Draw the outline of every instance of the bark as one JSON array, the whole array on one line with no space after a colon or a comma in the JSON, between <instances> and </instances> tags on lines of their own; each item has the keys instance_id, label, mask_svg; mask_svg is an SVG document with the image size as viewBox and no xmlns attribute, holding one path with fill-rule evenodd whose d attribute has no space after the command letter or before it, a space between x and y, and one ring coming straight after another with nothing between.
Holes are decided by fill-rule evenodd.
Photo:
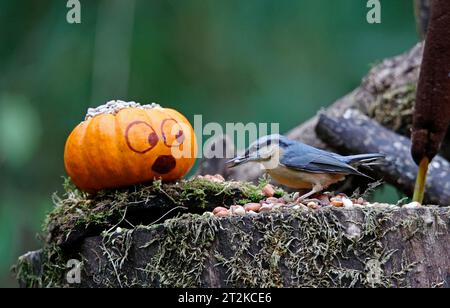
<instances>
[{"instance_id":1,"label":"bark","mask_svg":"<svg viewBox=\"0 0 450 308\"><path fill-rule=\"evenodd\" d=\"M305 210L289 210L256 216L232 217L219 220L205 217L181 219L152 227L138 227L104 236L95 236L84 239L78 249L79 257L83 260L81 284L67 284L63 271L60 281L52 281L55 285L73 287L282 287L450 287L450 281L450 213L448 208L390 209L381 205L368 208L339 209L325 208L317 211ZM41 251L22 257L31 258L35 275L42 275L46 272L35 263ZM30 284L22 277L21 286Z\"/></svg>"}]
</instances>

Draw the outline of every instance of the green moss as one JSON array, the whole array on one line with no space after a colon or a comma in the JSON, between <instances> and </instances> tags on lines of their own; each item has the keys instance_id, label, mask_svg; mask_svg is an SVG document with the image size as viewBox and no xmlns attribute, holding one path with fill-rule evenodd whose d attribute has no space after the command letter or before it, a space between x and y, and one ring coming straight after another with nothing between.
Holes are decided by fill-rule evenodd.
<instances>
[{"instance_id":1,"label":"green moss","mask_svg":"<svg viewBox=\"0 0 450 308\"><path fill-rule=\"evenodd\" d=\"M385 251L382 241L386 233L383 226L391 220L391 212L387 210L380 210L368 209L363 210L365 216L364 223L359 226L361 231L360 235L356 238L348 235L344 226L340 223L336 214L340 210L328 209L323 210L295 212L290 215L278 214L280 217L267 220L255 220L255 225L261 238L257 241L258 249L258 254L251 254L249 250L251 237L247 234L239 232L233 236L238 237L241 244L232 247L234 254L230 256L225 256L220 253L216 252L216 257L219 264L226 267L229 274L228 279L232 285L250 287L280 287L284 286L311 287L388 287L401 284L404 278L414 265L403 266L398 272L387 273L383 266L390 260L395 251ZM291 273L288 281L283 280L283 271Z\"/></svg>"},{"instance_id":2,"label":"green moss","mask_svg":"<svg viewBox=\"0 0 450 308\"><path fill-rule=\"evenodd\" d=\"M375 103L371 105L370 109L368 112L370 117L374 118L384 126L389 128L405 136L409 136L412 125L412 121L413 109L415 102L416 88L416 84L408 84L398 88L389 90L379 95L376 99Z\"/></svg>"},{"instance_id":3,"label":"green moss","mask_svg":"<svg viewBox=\"0 0 450 308\"><path fill-rule=\"evenodd\" d=\"M209 252L215 240L219 226L219 220L213 217L193 215L186 215L178 219L167 220L164 224L164 231L141 248L145 249L153 245L157 245L157 251L148 263L143 271L148 275L146 281L157 281L158 285L165 287L191 287L200 286L201 282L201 277L205 269L206 261L209 257Z\"/></svg>"},{"instance_id":4,"label":"green moss","mask_svg":"<svg viewBox=\"0 0 450 308\"><path fill-rule=\"evenodd\" d=\"M357 236L348 233L338 216L341 210L329 208L316 211L311 210L263 214L251 220L246 217L234 217L225 221L204 215L186 215L180 218L167 220L163 225L149 227L158 230L157 235L139 249L149 249L154 253L144 268L136 269L146 274L144 279L133 281L140 286L199 287L207 264L226 268L228 285L244 287L281 287L285 286L310 287L378 287L407 286L406 275L416 267L417 263L408 262L405 257L401 257L401 263L395 270L384 268L398 251L385 249L383 242L388 233L408 226L407 222L392 222L393 209L365 208L360 212L363 216L362 223L356 224L360 231ZM223 248L218 250L219 238L230 246L224 254ZM114 246L108 254L119 256L116 260L122 260L124 253L116 254ZM247 223L251 223L253 232L248 234ZM232 231L219 235L221 229L231 229ZM124 264L115 260L114 264ZM290 276L282 275L289 271ZM117 265L109 268L121 268Z\"/></svg>"},{"instance_id":5,"label":"green moss","mask_svg":"<svg viewBox=\"0 0 450 308\"><path fill-rule=\"evenodd\" d=\"M91 270L89 279L96 285L110 287L201 287L206 268L225 268L227 285L245 287L377 287L408 286L406 276L418 266L395 250L388 250L385 246L386 237L392 232L401 232L405 235L404 242L419 236L428 223L421 215L411 215L400 221L394 221L395 208L389 207L363 207L350 210L332 208L295 210L289 209L259 215L218 219L206 212L202 215L188 214L149 225L117 230L118 223L126 217L127 207L147 199L158 198L172 206L196 203L200 209L210 205L211 200L217 197L238 201L243 196L248 200L258 201L263 198L261 188L267 183L263 180L257 185L230 182L218 183L201 179L173 184L164 184L157 181L150 185L136 187L132 190L103 191L94 197L78 191L68 183L65 198L54 198L57 206L48 219L48 228L56 223L64 225L69 235L73 226L86 226L90 224L105 224L100 235L101 239L98 268ZM71 258L71 253L58 247L53 240L44 246L41 256L41 265L38 269L26 258L20 259L16 269L17 278L30 287L42 287L65 286L66 261ZM139 247L132 247L136 242L133 235L139 230L148 232L150 239ZM446 223L432 218L445 228ZM149 259L141 260L139 251ZM341 219L344 213L350 213L345 220ZM438 211L430 214L439 216Z\"/></svg>"},{"instance_id":6,"label":"green moss","mask_svg":"<svg viewBox=\"0 0 450 308\"><path fill-rule=\"evenodd\" d=\"M177 218L165 220L162 224L102 232L100 248L102 258L90 279L99 286L114 287L201 287L206 267L223 267L227 274L226 281L229 286L244 287L377 287L408 286L407 275L419 264L411 262L397 250L386 249L385 240L390 233L399 231L412 237L421 236L415 230L425 223L421 217L412 215L401 221L394 221L394 208L367 207L352 210L329 208L318 210L290 210L264 214L253 217L232 217L228 219L218 219L209 215L187 214ZM43 255L42 270L38 275L29 263L19 261L17 276L26 282L27 286L64 286L65 265L69 256L55 246L46 246ZM139 230L148 232L150 239L139 247L133 247L136 242L133 234ZM130 264L137 264L134 258L140 249L148 259L139 261L145 265L133 269ZM348 211L352 212L344 221L341 216ZM357 232L349 232L350 226Z\"/></svg>"},{"instance_id":7,"label":"green moss","mask_svg":"<svg viewBox=\"0 0 450 308\"><path fill-rule=\"evenodd\" d=\"M110 287L117 286L121 288L127 287L128 288L134 287L139 285L135 278L130 278L126 273L128 272L124 270L124 265L128 260L132 242L133 230L127 230L123 229L119 232L114 231L112 232L103 232L102 235L101 250L106 261L105 263L100 263L98 272L102 273L102 275L93 277L93 279L99 286Z\"/></svg>"},{"instance_id":8,"label":"green moss","mask_svg":"<svg viewBox=\"0 0 450 308\"><path fill-rule=\"evenodd\" d=\"M65 192L61 198L56 193L53 197L55 209L48 215L43 227L48 242L62 243L74 232L79 232L87 229L92 226L105 230L117 224L126 217L127 211L130 207L144 205L158 207L167 211L179 206L185 207L190 211L200 212L210 210L215 206L241 204L245 201L252 202L258 202L264 198L261 192L261 184L257 186L250 183L228 182L215 182L204 179L182 180L176 183L163 183L159 180L147 185L139 185L129 188L99 191L95 196L80 191L67 179L64 184Z\"/></svg>"},{"instance_id":9,"label":"green moss","mask_svg":"<svg viewBox=\"0 0 450 308\"><path fill-rule=\"evenodd\" d=\"M71 257L63 252L60 247L53 245L47 245L34 256L26 255L18 259L18 263L14 266L13 270L16 274L16 278L23 287L32 288L45 288L68 287L65 277L67 270L66 264ZM37 260L33 258L38 258Z\"/></svg>"},{"instance_id":10,"label":"green moss","mask_svg":"<svg viewBox=\"0 0 450 308\"><path fill-rule=\"evenodd\" d=\"M23 287L30 288L35 288L42 287L42 279L39 273L38 269L36 269L34 264L28 259L29 255L19 257L18 262L12 269L15 274L17 281L22 284Z\"/></svg>"}]
</instances>

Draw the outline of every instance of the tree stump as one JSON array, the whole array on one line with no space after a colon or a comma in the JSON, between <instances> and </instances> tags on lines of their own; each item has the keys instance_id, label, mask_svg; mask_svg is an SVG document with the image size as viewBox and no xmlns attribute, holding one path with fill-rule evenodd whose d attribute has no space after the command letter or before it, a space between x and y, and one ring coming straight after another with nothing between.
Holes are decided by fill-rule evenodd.
<instances>
[{"instance_id":1,"label":"tree stump","mask_svg":"<svg viewBox=\"0 0 450 308\"><path fill-rule=\"evenodd\" d=\"M258 187L238 189L246 185L227 182L208 184L202 180L196 183L163 184L164 194L146 187L134 190L142 200L127 201L119 205L118 200L123 200L123 191L95 197L68 193L65 199L60 199L55 211L50 215L48 225L53 233L40 251L28 253L20 258L16 270L18 281L22 287L450 287L450 208L444 207L403 208L385 204L368 204L346 208L325 207L315 210L303 206L287 205L273 212L251 215L216 218L208 210L218 205L228 206L238 200L221 198L234 190L235 198L253 198L253 202L265 197L258 194ZM183 189L191 189L194 185L198 192L185 194L184 205L195 204L199 194L203 196L203 207L192 206L197 214L186 212L175 217L148 224L141 222L155 220L155 209L164 204L167 213L178 206L170 200ZM116 216L111 206L101 219L95 209L108 203L113 207L142 207L139 216L126 211ZM74 272L73 264L79 264L80 284L69 279ZM72 233L68 226L77 227L77 237L70 239ZM98 228L89 229L95 220ZM200 192L202 183L208 186ZM85 202L91 208L83 208ZM65 236L56 236L62 231ZM78 206L78 211L70 212Z\"/></svg>"}]
</instances>

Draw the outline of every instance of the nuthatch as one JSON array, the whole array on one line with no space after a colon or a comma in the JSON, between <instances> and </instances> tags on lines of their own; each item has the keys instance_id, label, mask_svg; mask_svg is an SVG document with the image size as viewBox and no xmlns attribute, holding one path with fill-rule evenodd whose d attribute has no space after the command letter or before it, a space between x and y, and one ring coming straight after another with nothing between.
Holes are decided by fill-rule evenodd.
<instances>
[{"instance_id":1,"label":"nuthatch","mask_svg":"<svg viewBox=\"0 0 450 308\"><path fill-rule=\"evenodd\" d=\"M344 156L318 149L308 145L292 140L280 135L270 135L261 138L254 142L245 152L244 156L239 156L229 161L230 168L249 162L257 162L261 164L269 175L277 182L291 188L298 189L311 189L311 191L300 197L301 200L305 199L312 195L321 191L331 185L340 181L344 180L347 175L356 175L371 178L356 169L359 166L368 166L377 164L384 158L384 154L364 154L348 156Z\"/></svg>"}]
</instances>

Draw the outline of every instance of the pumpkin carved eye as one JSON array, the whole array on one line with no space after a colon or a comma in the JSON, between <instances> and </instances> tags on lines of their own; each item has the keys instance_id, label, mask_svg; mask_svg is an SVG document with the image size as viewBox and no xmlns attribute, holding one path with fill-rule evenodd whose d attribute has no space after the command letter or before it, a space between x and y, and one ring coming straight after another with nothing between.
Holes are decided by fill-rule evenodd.
<instances>
[{"instance_id":1,"label":"pumpkin carved eye","mask_svg":"<svg viewBox=\"0 0 450 308\"><path fill-rule=\"evenodd\" d=\"M181 125L174 119L170 118L171 119L166 119L162 121L161 126L161 130L164 141L164 144L168 147L177 147L181 146L185 139L185 135Z\"/></svg>"},{"instance_id":2,"label":"pumpkin carved eye","mask_svg":"<svg viewBox=\"0 0 450 308\"><path fill-rule=\"evenodd\" d=\"M144 154L153 149L157 145L159 138L155 131L151 125L144 121L135 121L129 124L125 132L125 137L128 147L133 151L140 154Z\"/></svg>"}]
</instances>

